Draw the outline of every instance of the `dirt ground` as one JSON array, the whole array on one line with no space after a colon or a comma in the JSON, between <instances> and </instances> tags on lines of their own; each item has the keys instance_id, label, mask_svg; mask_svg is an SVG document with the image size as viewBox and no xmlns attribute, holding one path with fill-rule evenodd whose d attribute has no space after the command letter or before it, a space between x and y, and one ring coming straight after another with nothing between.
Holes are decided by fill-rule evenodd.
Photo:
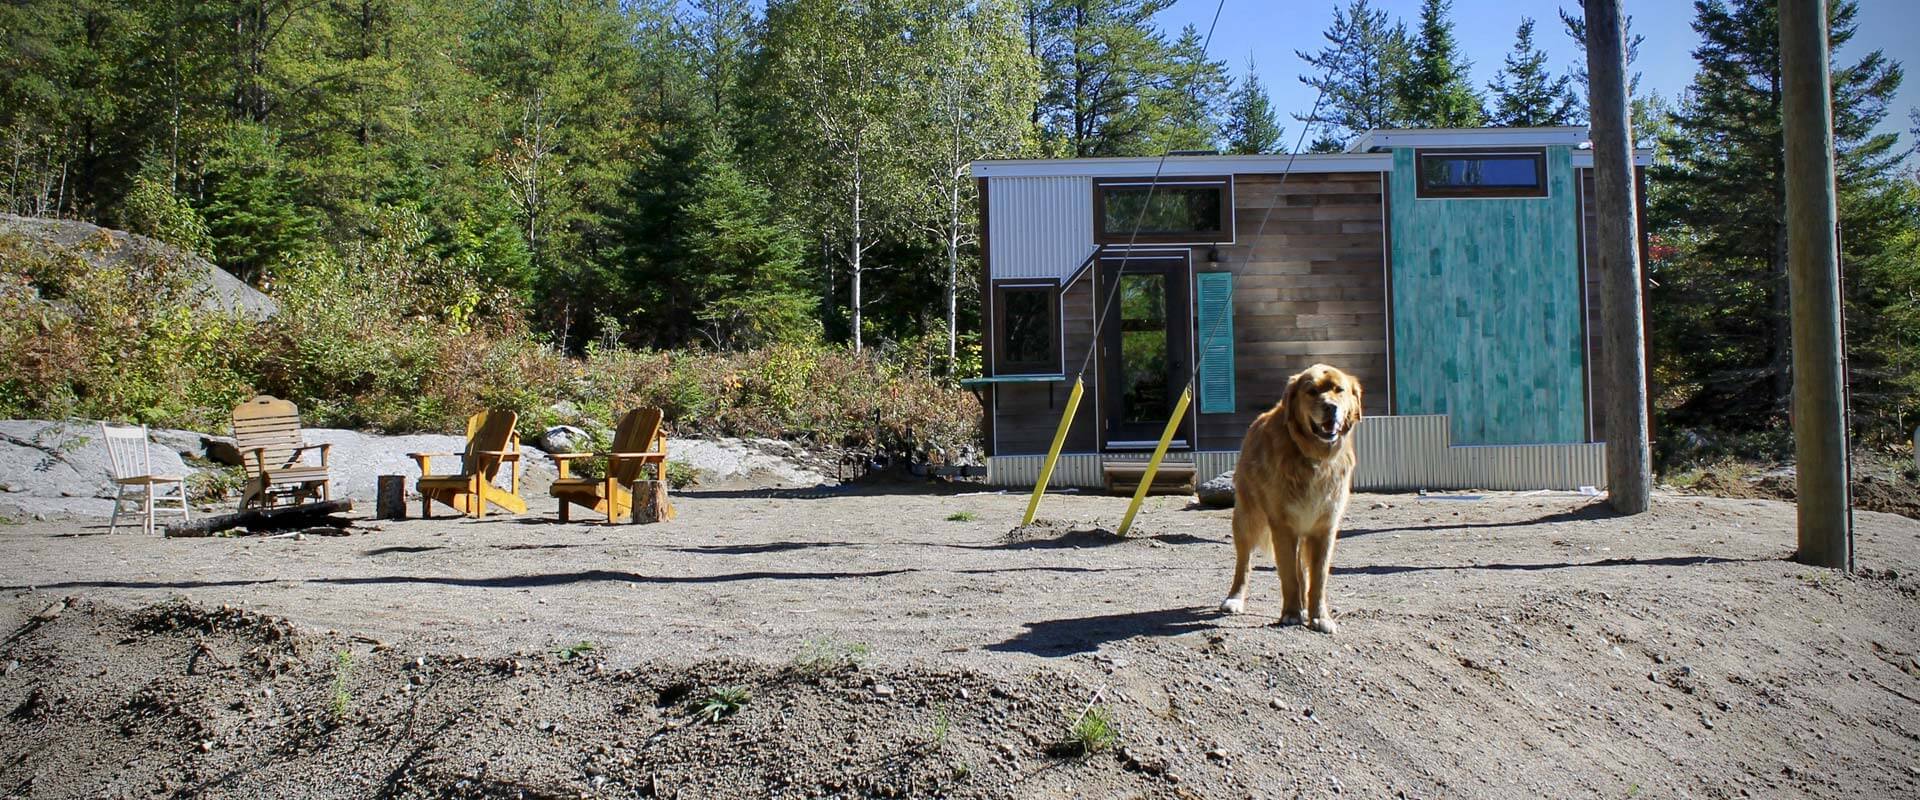
<instances>
[{"instance_id":1,"label":"dirt ground","mask_svg":"<svg viewBox=\"0 0 1920 800\"><path fill-rule=\"evenodd\" d=\"M0 526L0 794L34 797L877 797L1917 797L1920 783L1920 521L1860 512L1855 575L1794 565L1793 506L1775 501L1661 495L1647 517L1612 520L1589 498L1561 494L1359 495L1336 552L1336 637L1276 626L1277 581L1261 571L1246 616L1216 615L1231 563L1227 511L1189 510L1183 497L1152 498L1129 540L1111 536L1125 499L1050 494L1036 526L1014 532L1024 496L872 488L794 493L688 492L673 523L638 527L551 523L549 515L383 523L340 537L157 540L73 522ZM1088 755L1062 744L1089 707L1110 714L1117 745Z\"/></svg>"}]
</instances>

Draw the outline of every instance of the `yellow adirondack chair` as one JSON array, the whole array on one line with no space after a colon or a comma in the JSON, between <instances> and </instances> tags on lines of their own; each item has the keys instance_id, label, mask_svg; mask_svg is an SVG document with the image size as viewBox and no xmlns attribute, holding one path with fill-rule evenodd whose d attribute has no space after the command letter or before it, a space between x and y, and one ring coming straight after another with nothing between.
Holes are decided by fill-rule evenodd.
<instances>
[{"instance_id":1,"label":"yellow adirondack chair","mask_svg":"<svg viewBox=\"0 0 1920 800\"><path fill-rule=\"evenodd\" d=\"M422 497L422 518L430 518L432 502L437 501L475 518L484 516L488 502L512 513L526 513L527 507L520 495L520 441L516 430L517 414L506 411L488 410L470 416L467 426L467 445L464 453L408 453L417 462L422 475L417 485ZM433 475L430 459L436 457L452 457L458 455L461 459L460 471L456 474ZM502 490L493 482L503 466L511 466L511 489Z\"/></svg>"},{"instance_id":2,"label":"yellow adirondack chair","mask_svg":"<svg viewBox=\"0 0 1920 800\"><path fill-rule=\"evenodd\" d=\"M242 511L260 504L272 508L283 499L299 502L330 499L329 444L308 445L304 443L297 406L291 402L260 394L232 410L232 425L236 445L241 455L247 478L240 505ZM302 460L303 452L319 450L319 465L314 465Z\"/></svg>"},{"instance_id":3,"label":"yellow adirondack chair","mask_svg":"<svg viewBox=\"0 0 1920 800\"><path fill-rule=\"evenodd\" d=\"M640 480L666 481L667 438L663 425L663 412L657 408L642 408L626 412L617 425L610 453L560 453L548 454L556 462L558 474L550 489L550 494L558 500L558 517L560 522L568 522L570 505L576 504L606 516L609 523L633 512L633 485ZM573 461L604 456L608 461L605 476L601 480L570 475L569 466ZM671 515L670 506L664 512Z\"/></svg>"}]
</instances>

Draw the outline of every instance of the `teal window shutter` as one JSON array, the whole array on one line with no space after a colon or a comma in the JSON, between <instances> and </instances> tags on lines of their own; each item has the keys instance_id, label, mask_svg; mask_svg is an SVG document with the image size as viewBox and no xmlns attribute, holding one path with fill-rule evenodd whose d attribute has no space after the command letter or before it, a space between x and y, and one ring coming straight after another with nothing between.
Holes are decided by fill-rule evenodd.
<instances>
[{"instance_id":1,"label":"teal window shutter","mask_svg":"<svg viewBox=\"0 0 1920 800\"><path fill-rule=\"evenodd\" d=\"M1233 413L1235 409L1235 378L1232 283L1232 272L1210 272L1196 274L1196 319L1199 338L1198 381L1201 413Z\"/></svg>"}]
</instances>

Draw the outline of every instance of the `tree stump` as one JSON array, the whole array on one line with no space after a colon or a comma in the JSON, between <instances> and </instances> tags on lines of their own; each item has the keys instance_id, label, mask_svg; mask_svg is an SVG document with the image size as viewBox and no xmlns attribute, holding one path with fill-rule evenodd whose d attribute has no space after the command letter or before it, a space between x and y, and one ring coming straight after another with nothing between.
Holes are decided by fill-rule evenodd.
<instances>
[{"instance_id":1,"label":"tree stump","mask_svg":"<svg viewBox=\"0 0 1920 800\"><path fill-rule=\"evenodd\" d=\"M667 482L656 480L637 480L632 487L632 522L636 524L671 521L676 515L669 498Z\"/></svg>"},{"instance_id":2,"label":"tree stump","mask_svg":"<svg viewBox=\"0 0 1920 800\"><path fill-rule=\"evenodd\" d=\"M376 518L384 520L406 520L406 477L399 475L379 475L377 481Z\"/></svg>"}]
</instances>

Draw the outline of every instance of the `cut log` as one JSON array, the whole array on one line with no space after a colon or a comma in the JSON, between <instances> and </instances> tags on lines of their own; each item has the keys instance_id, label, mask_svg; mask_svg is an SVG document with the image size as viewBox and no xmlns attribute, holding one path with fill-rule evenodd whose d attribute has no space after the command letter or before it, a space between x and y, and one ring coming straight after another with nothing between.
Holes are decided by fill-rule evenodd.
<instances>
[{"instance_id":1,"label":"cut log","mask_svg":"<svg viewBox=\"0 0 1920 800\"><path fill-rule=\"evenodd\" d=\"M352 510L351 500L331 500L274 508L258 508L231 514L206 516L167 526L165 533L166 537L203 537L234 528L244 527L251 531L310 527L328 515Z\"/></svg>"},{"instance_id":2,"label":"cut log","mask_svg":"<svg viewBox=\"0 0 1920 800\"><path fill-rule=\"evenodd\" d=\"M378 475L377 480L376 507L376 518L383 520L406 520L406 477L401 475Z\"/></svg>"},{"instance_id":3,"label":"cut log","mask_svg":"<svg viewBox=\"0 0 1920 800\"><path fill-rule=\"evenodd\" d=\"M1135 492L1146 472L1147 462L1130 460L1103 462L1103 471L1109 493L1130 496ZM1189 462L1162 462L1154 477L1154 484L1149 490L1149 494L1180 494L1189 493L1195 477L1195 466Z\"/></svg>"},{"instance_id":4,"label":"cut log","mask_svg":"<svg viewBox=\"0 0 1920 800\"><path fill-rule=\"evenodd\" d=\"M667 482L656 480L636 480L632 486L632 520L634 524L671 521L677 515L669 499Z\"/></svg>"}]
</instances>

